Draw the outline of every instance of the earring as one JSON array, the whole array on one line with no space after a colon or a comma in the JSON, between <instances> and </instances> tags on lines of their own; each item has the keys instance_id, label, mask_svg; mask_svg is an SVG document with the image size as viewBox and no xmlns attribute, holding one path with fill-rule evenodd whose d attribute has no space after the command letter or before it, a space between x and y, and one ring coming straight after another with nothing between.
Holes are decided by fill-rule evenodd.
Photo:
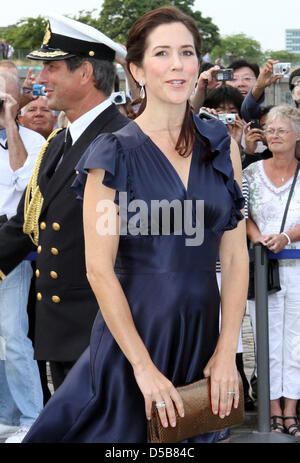
<instances>
[{"instance_id":1,"label":"earring","mask_svg":"<svg viewBox=\"0 0 300 463\"><path fill-rule=\"evenodd\" d=\"M140 88L141 86L140 91L140 98L143 99L145 98L145 93L144 84L143 80L140 80L139 82Z\"/></svg>"}]
</instances>

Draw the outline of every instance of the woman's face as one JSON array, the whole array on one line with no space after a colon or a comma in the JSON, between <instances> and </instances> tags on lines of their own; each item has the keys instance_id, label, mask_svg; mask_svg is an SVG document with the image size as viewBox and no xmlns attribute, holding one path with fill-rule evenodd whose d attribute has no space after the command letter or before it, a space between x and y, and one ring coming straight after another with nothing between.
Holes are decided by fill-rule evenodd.
<instances>
[{"instance_id":1,"label":"woman's face","mask_svg":"<svg viewBox=\"0 0 300 463\"><path fill-rule=\"evenodd\" d=\"M182 104L186 102L194 90L198 73L199 66L198 59L196 55L193 37L190 31L182 23L173 23L169 24L163 24L155 28L148 36L143 62L141 67L132 66L133 74L138 83L142 79L145 85L147 96L147 102L151 101L162 102L169 104Z\"/></svg>"},{"instance_id":2,"label":"woman's face","mask_svg":"<svg viewBox=\"0 0 300 463\"><path fill-rule=\"evenodd\" d=\"M296 143L300 138L300 136L294 132L293 127L289 120L278 118L275 119L266 126L266 138L270 151L274 153L286 153L291 151L295 151Z\"/></svg>"}]
</instances>

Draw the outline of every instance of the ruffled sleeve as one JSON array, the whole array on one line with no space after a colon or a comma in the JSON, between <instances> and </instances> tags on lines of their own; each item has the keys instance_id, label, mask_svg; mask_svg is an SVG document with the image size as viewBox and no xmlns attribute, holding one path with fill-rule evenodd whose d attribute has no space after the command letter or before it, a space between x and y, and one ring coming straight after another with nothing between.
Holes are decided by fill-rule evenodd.
<instances>
[{"instance_id":1,"label":"ruffled sleeve","mask_svg":"<svg viewBox=\"0 0 300 463\"><path fill-rule=\"evenodd\" d=\"M231 197L232 203L231 212L224 223L218 224L218 228L214 231L220 236L224 231L236 228L239 221L243 219L244 217L241 211L244 207L245 201L239 186L234 177L234 173L230 155L231 138L228 133L226 126L222 122L215 119L204 120L194 116L196 127L203 136L207 138L210 143L211 151L214 155L212 162L213 168L223 175L226 187Z\"/></svg>"},{"instance_id":2,"label":"ruffled sleeve","mask_svg":"<svg viewBox=\"0 0 300 463\"><path fill-rule=\"evenodd\" d=\"M100 134L92 143L82 156L75 168L77 175L75 180L72 185L77 194L77 198L81 200L83 199L84 191L88 173L92 169L104 169L105 173L103 183L106 186L116 190L116 196L115 201L118 205L119 192L127 192L129 184L126 156L121 147L115 135L110 133L111 134Z\"/></svg>"}]
</instances>

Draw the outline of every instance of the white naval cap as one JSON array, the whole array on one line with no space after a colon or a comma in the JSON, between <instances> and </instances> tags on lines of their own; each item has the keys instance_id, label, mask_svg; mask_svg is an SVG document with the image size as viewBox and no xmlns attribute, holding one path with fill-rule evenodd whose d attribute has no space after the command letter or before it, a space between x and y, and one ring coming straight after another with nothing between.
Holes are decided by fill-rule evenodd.
<instances>
[{"instance_id":1,"label":"white naval cap","mask_svg":"<svg viewBox=\"0 0 300 463\"><path fill-rule=\"evenodd\" d=\"M42 45L40 49L30 53L26 58L37 60L58 60L70 58L74 56L91 57L98 59L112 61L116 58L125 58L126 54L126 50L121 46L93 27L66 17L52 14L47 16L48 22Z\"/></svg>"}]
</instances>

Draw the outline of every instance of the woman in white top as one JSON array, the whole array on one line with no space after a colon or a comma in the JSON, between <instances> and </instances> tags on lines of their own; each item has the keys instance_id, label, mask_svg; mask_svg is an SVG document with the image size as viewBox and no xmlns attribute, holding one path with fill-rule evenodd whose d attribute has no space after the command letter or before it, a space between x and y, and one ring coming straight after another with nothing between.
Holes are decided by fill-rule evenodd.
<instances>
[{"instance_id":1,"label":"woman in white top","mask_svg":"<svg viewBox=\"0 0 300 463\"><path fill-rule=\"evenodd\" d=\"M298 161L295 156L296 146L300 139L300 110L287 105L274 107L268 114L265 131L268 146L274 157L251 164L243 171L244 177L248 180L249 192L249 217L247 221L247 230L248 236L253 243L261 243L276 254L284 248L300 249L300 174L297 180L289 208L285 226L283 233L279 233L285 207L296 169ZM297 401L300 397L300 360L299 351L300 331L300 260L285 259L280 261L280 273L281 291L268 296L269 316L270 383L271 415L271 429L278 432L287 432L295 436L300 436L300 425L296 416L296 407ZM255 302L249 301L250 314L255 328ZM280 403L280 397L284 397L284 406L282 411Z\"/></svg>"}]
</instances>

